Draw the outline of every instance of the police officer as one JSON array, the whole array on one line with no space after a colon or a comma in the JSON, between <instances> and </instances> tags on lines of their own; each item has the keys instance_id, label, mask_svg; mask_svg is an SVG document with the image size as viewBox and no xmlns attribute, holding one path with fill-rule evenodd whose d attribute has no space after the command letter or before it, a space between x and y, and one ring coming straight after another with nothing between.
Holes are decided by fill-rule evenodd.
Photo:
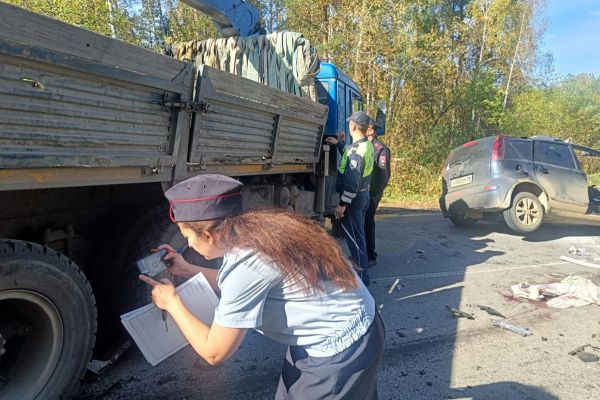
<instances>
[{"instance_id":1,"label":"police officer","mask_svg":"<svg viewBox=\"0 0 600 400\"><path fill-rule=\"evenodd\" d=\"M207 259L224 258L219 271L190 264L169 245L161 245L169 253L164 257L170 265L169 272L180 277L191 277L202 272L220 297L212 322L207 324L193 315L179 297L173 284L165 279L162 283L145 276L139 278L152 286L152 298L157 307L168 312L195 351L210 364L217 365L227 360L238 350L248 330L254 329L263 335L288 346L275 398L279 400L314 399L375 400L377 396L377 375L383 354L385 330L372 296L344 256L341 249L324 229L298 214L274 212L270 210L243 211L240 182L226 176L206 174L194 177L175 185L165 193L170 205L170 216L192 248Z\"/></svg>"},{"instance_id":2,"label":"police officer","mask_svg":"<svg viewBox=\"0 0 600 400\"><path fill-rule=\"evenodd\" d=\"M374 161L373 170L370 183L370 199L365 221L365 232L368 263L370 267L376 265L377 254L375 250L375 222L374 217L385 188L389 181L391 172L390 167L390 152L387 146L377 138L376 130L378 126L375 121L371 119L369 123L369 127L367 131L367 137L374 147Z\"/></svg>"},{"instance_id":3,"label":"police officer","mask_svg":"<svg viewBox=\"0 0 600 400\"><path fill-rule=\"evenodd\" d=\"M368 260L366 246L364 225L365 217L369 204L369 184L373 167L374 153L373 146L366 136L370 120L371 120L367 113L363 111L354 112L348 119L349 129L353 143L345 147L339 167L336 183L336 190L340 195L340 202L336 209L336 218L340 218L345 237L350 251L352 259L361 270L361 277L366 286L370 283L368 271ZM339 142L334 138L328 138L326 143L335 144Z\"/></svg>"}]
</instances>

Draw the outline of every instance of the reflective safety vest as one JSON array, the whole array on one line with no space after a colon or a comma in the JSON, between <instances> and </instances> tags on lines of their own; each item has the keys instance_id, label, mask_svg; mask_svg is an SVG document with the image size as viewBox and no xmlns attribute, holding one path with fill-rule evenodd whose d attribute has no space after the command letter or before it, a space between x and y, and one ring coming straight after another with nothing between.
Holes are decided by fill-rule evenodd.
<instances>
[{"instance_id":1,"label":"reflective safety vest","mask_svg":"<svg viewBox=\"0 0 600 400\"><path fill-rule=\"evenodd\" d=\"M340 204L350 204L359 191L368 190L371 175L373 171L374 161L374 148L371 142L365 138L357 141L345 148L338 171L338 175L336 183L336 188L340 196Z\"/></svg>"}]
</instances>

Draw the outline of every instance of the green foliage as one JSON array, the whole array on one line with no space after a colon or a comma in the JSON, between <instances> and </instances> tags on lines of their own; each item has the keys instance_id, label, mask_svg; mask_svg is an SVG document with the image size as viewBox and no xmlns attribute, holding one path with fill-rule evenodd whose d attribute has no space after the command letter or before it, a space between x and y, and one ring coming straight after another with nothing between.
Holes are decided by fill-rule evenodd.
<instances>
[{"instance_id":1,"label":"green foliage","mask_svg":"<svg viewBox=\"0 0 600 400\"><path fill-rule=\"evenodd\" d=\"M377 100L386 100L388 111L387 132L383 139L390 147L395 160L389 195L432 196L439 192L439 177L442 164L450 150L470 140L499 133L519 135L549 134L600 148L600 77L585 75L549 80L551 57L538 57L539 41L545 25L542 17L543 0L249 0L260 9L267 31L288 30L301 32L317 46L321 58L333 62L352 77L361 88L368 111L374 112ZM177 0L5 0L11 3L120 39L162 52L173 42L216 37L217 33L210 19ZM540 66L547 76L534 76L535 66Z\"/></svg>"},{"instance_id":2,"label":"green foliage","mask_svg":"<svg viewBox=\"0 0 600 400\"><path fill-rule=\"evenodd\" d=\"M167 18L168 28L165 42L169 44L194 40L201 40L218 37L217 31L210 18L207 16L181 2L174 0L169 0Z\"/></svg>"},{"instance_id":3,"label":"green foliage","mask_svg":"<svg viewBox=\"0 0 600 400\"><path fill-rule=\"evenodd\" d=\"M587 74L566 77L553 86L547 87L531 87L516 95L512 101L512 106L505 114L501 120L501 126L504 132L513 135L528 135L543 134L571 140L575 143L600 148L600 78Z\"/></svg>"}]
</instances>

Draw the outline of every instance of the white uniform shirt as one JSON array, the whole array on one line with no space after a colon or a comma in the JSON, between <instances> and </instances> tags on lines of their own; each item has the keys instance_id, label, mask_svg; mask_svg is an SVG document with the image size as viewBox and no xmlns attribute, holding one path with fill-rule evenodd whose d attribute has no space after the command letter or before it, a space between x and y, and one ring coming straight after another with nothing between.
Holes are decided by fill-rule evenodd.
<instances>
[{"instance_id":1,"label":"white uniform shirt","mask_svg":"<svg viewBox=\"0 0 600 400\"><path fill-rule=\"evenodd\" d=\"M346 292L330 282L322 282L323 291L308 294L297 285L284 278L278 270L253 252L246 250L237 250L225 255L217 280L221 293L221 299L215 313L214 321L224 327L237 328L254 328L262 334L288 346L302 346L312 357L328 357L342 352L363 336L373 321L375 314L375 301L357 275L358 288Z\"/></svg>"}]
</instances>

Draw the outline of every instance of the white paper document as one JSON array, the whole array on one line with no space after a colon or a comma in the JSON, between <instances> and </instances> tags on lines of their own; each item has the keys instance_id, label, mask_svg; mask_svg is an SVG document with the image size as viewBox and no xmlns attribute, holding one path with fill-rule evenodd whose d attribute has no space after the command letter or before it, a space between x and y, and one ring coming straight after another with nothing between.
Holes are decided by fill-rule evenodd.
<instances>
[{"instance_id":1,"label":"white paper document","mask_svg":"<svg viewBox=\"0 0 600 400\"><path fill-rule=\"evenodd\" d=\"M121 322L134 340L148 362L154 366L189 344L183 334L169 314L167 318L168 331L162 318L162 311L153 304L150 304L125 314L121 315ZM176 288L183 303L190 312L210 327L213 321L215 309L219 301L212 288L201 272Z\"/></svg>"}]
</instances>

